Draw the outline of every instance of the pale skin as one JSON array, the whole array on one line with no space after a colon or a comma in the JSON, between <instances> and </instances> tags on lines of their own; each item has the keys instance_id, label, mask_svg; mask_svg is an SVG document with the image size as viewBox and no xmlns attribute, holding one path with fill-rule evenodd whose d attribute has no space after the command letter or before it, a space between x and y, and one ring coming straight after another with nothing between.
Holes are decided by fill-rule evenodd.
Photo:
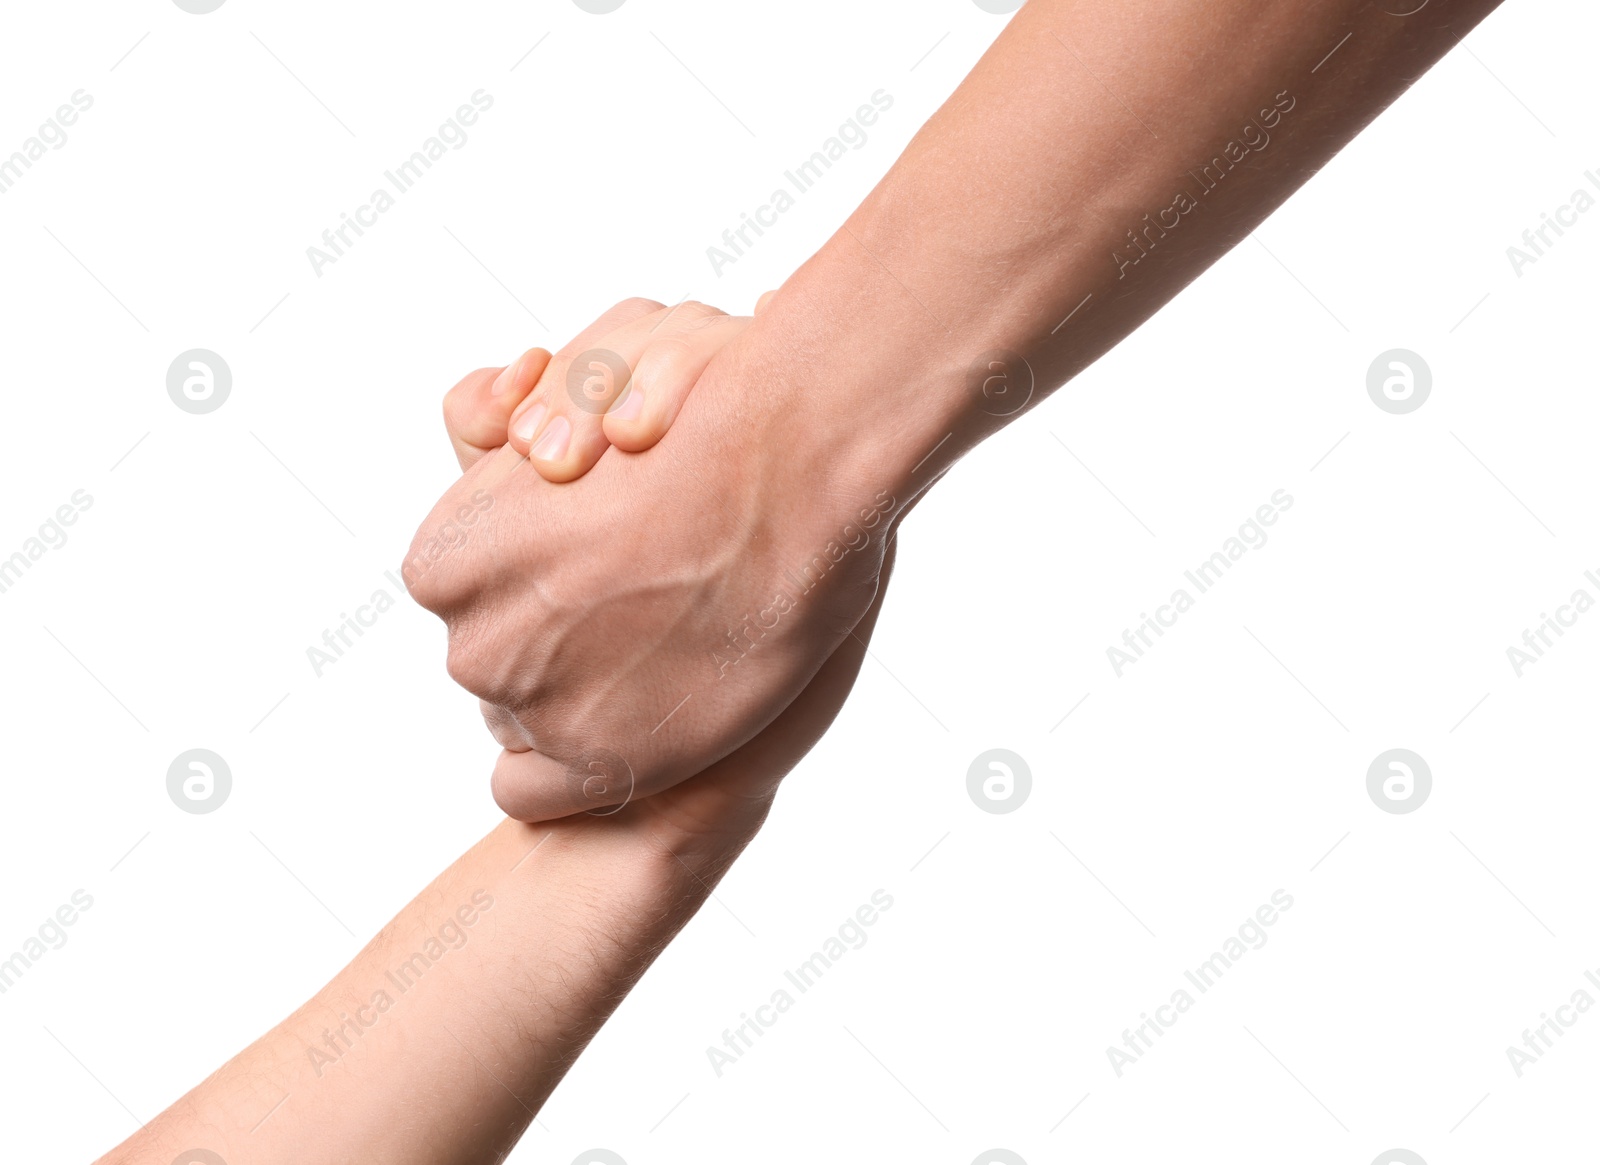
<instances>
[{"instance_id":1,"label":"pale skin","mask_svg":"<svg viewBox=\"0 0 1600 1165\"><path fill-rule=\"evenodd\" d=\"M547 481L571 481L587 472L611 445L630 452L643 452L656 444L673 422L683 402L716 352L750 325L751 317L732 316L702 303L687 301L671 306L638 297L616 304L554 355L536 346L506 367L480 369L466 376L446 398L446 424L464 468L509 440L525 454L538 430L542 453L530 462ZM618 377L591 359L570 388L558 377L585 355L617 356L628 374ZM563 424L542 425L553 406ZM608 393L585 394L586 386L610 388ZM768 292L757 304L758 312L774 293Z\"/></svg>"},{"instance_id":2,"label":"pale skin","mask_svg":"<svg viewBox=\"0 0 1600 1165\"><path fill-rule=\"evenodd\" d=\"M328 989L104 1160L166 1162L198 1139L230 1161L489 1161L502 1157L560 1074L765 812L764 793L730 802L747 826L726 829L694 799L722 787L720 775L784 771L788 734L808 745L830 717L837 673L853 674L878 607L897 523L958 456L1014 417L1005 394L985 396L982 355L1000 349L1026 360L1038 399L1105 353L1240 239L1497 5L1495 0L1434 0L1401 17L1364 0L1326 0L1314 8L1255 0L1163 0L1134 9L1105 0L1031 0L852 218L659 414L647 383L638 415L595 416L557 391L578 348L524 364L501 390L511 444L480 457L435 512L448 515L478 488L496 493L486 532L423 576L416 593L449 624L451 673L482 698L503 753L494 773L495 798L512 817L535 822L634 800L615 816L500 826L411 906ZM478 888L495 898L469 937L317 1078L306 1048ZM1161 220L1190 175L1275 107L1269 146L1247 148L1193 210ZM288 1092L306 1097L303 1122L250 1127ZM585 779L600 752L626 761L628 781ZM598 975L575 985L557 970L591 957ZM465 1088L477 1071L494 1072L506 1089ZM476 375L472 390L492 394L498 372ZM548 840L515 872L508 866L548 832ZM678 858L709 871L683 884ZM413 1111L417 1095L438 1099L440 1111ZM622 324L659 309L634 303ZM792 583L820 560L814 583ZM1021 374L1002 361L1007 391Z\"/></svg>"},{"instance_id":3,"label":"pale skin","mask_svg":"<svg viewBox=\"0 0 1600 1165\"><path fill-rule=\"evenodd\" d=\"M850 635L876 594L884 548L911 506L963 454L1119 342L1250 231L1488 13L1498 0L1393 0L1394 16L1370 0L1325 0L1313 5L1250 0L1030 0L842 229L783 285L761 316L711 359L655 450L629 455L621 421L579 415L557 394L530 426L526 411L513 420L511 447L483 460L441 502L433 520L479 488L496 493L487 537L423 580L416 596L448 624L450 672L481 699L502 752L492 779L497 803L517 819L544 820L674 786L762 730ZM556 488L604 437L623 445L573 484ZM553 360L544 375L561 383L567 369ZM516 472L529 452L538 475Z\"/></svg>"},{"instance_id":4,"label":"pale skin","mask_svg":"<svg viewBox=\"0 0 1600 1165\"><path fill-rule=\"evenodd\" d=\"M535 826L505 819L418 895L321 991L107 1155L101 1165L188 1165L192 1149L217 1154L229 1165L351 1165L445 1165L503 1161L572 1063L660 951L698 908L765 819L780 780L827 729L854 681L866 646L853 644L835 654L810 687L767 731L694 781L617 811ZM481 370L463 379L446 398L446 425L464 469L503 442L512 402L492 387L501 370ZM619 305L573 342L623 342L616 324L656 315L637 302ZM727 334L721 325L693 330L689 346L674 344L673 358L708 356ZM691 389L693 376L654 382L664 392Z\"/></svg>"}]
</instances>

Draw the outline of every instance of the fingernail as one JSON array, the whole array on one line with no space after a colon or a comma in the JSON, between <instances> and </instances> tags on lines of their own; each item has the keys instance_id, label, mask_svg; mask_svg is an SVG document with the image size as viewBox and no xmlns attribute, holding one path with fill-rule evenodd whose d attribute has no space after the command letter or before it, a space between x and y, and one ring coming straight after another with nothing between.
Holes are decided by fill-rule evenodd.
<instances>
[{"instance_id":1,"label":"fingernail","mask_svg":"<svg viewBox=\"0 0 1600 1165\"><path fill-rule=\"evenodd\" d=\"M542 403L536 403L519 416L514 424L513 435L518 439L525 442L530 441L542 422L547 412L546 406Z\"/></svg>"},{"instance_id":2,"label":"fingernail","mask_svg":"<svg viewBox=\"0 0 1600 1165\"><path fill-rule=\"evenodd\" d=\"M567 451L571 430L570 424L565 417L557 416L552 419L537 443L530 451L530 457L545 460L555 461L561 459Z\"/></svg>"},{"instance_id":3,"label":"fingernail","mask_svg":"<svg viewBox=\"0 0 1600 1165\"><path fill-rule=\"evenodd\" d=\"M491 386L491 397L498 397L506 391L519 373L524 359L520 357L501 371Z\"/></svg>"},{"instance_id":4,"label":"fingernail","mask_svg":"<svg viewBox=\"0 0 1600 1165\"><path fill-rule=\"evenodd\" d=\"M635 384L630 384L623 397L611 411L611 414L621 420L632 420L641 415L644 402L644 396L642 390Z\"/></svg>"}]
</instances>

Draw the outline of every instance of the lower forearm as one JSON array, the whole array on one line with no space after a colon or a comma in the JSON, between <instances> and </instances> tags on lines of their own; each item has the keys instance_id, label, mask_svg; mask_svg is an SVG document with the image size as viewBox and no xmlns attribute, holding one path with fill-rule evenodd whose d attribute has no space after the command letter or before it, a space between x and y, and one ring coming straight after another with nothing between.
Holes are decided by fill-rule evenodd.
<instances>
[{"instance_id":1,"label":"lower forearm","mask_svg":"<svg viewBox=\"0 0 1600 1165\"><path fill-rule=\"evenodd\" d=\"M430 884L323 990L106 1158L104 1162L167 1161L183 1150L206 1147L233 1165L291 1161L304 1165L383 1160L388 1165L498 1161L507 1153L563 1074L660 949L701 903L709 890L670 854L603 818L585 817L542 827L505 821Z\"/></svg>"}]
</instances>

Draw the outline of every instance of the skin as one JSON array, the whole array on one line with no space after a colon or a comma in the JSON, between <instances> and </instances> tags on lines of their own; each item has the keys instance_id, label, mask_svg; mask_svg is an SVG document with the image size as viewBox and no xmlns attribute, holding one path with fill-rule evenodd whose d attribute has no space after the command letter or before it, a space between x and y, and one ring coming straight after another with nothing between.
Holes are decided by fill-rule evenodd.
<instances>
[{"instance_id":1,"label":"skin","mask_svg":"<svg viewBox=\"0 0 1600 1165\"><path fill-rule=\"evenodd\" d=\"M707 363L654 455L611 455L574 421L562 455L535 459L554 479L523 472L517 447L484 454L439 506L447 517L475 488L499 491L485 531L418 581L451 630L451 670L500 715L496 796L508 811L533 820L632 801L618 813L533 827L506 821L402 912L326 990L103 1160L162 1160L201 1141L233 1162L336 1162L357 1155L402 1162L500 1160L579 1049L760 823L776 779L826 726L855 673L887 579L893 531L923 491L965 450L1106 351L1236 242L1496 5L1436 0L1404 18L1357 0L1329 0L1311 11L1254 0L1165 0L1134 15L1104 0L1032 0L846 226L786 284L760 319ZM305 1050L477 890L495 899L471 934L320 1076ZM1282 93L1293 98L1270 137L1147 250L1126 236L1171 203L1184 178ZM847 551L757 638L746 629L795 569L854 527ZM486 393L515 410L557 363L532 353L511 378L523 395L515 405L498 369L469 376L464 396ZM595 470L554 499L568 453ZM1346 32L1355 32L1331 69L1310 70ZM522 439L536 442L553 417L550 405ZM298 1106L254 1125L287 1092ZM726 647L729 626L747 635L736 652ZM414 1112L416 1096L433 1097L438 1111ZM980 360L997 348L1022 359Z\"/></svg>"},{"instance_id":2,"label":"skin","mask_svg":"<svg viewBox=\"0 0 1600 1165\"><path fill-rule=\"evenodd\" d=\"M780 780L826 731L855 680L878 607L873 606L861 637L832 656L812 685L767 731L693 781L610 814L578 816L539 827L505 819L402 909L321 991L100 1160L100 1165L189 1163L196 1148L218 1155L230 1165L345 1165L353 1161L381 1161L388 1165L450 1165L504 1160L573 1062L658 954L696 911L766 818ZM492 387L502 370L480 370L463 379L446 398L447 427L464 469L484 457L505 434L510 405ZM635 304L612 309L589 330L590 338L608 335L619 318L637 318ZM719 343L714 331L697 333L697 354ZM693 378L659 387L687 393Z\"/></svg>"},{"instance_id":3,"label":"skin","mask_svg":"<svg viewBox=\"0 0 1600 1165\"><path fill-rule=\"evenodd\" d=\"M463 468L507 442L526 457L535 443L543 450L529 460L536 472L551 482L571 481L587 472L611 445L635 453L651 448L670 427L682 403L716 352L750 325L752 317L736 317L692 300L669 307L640 297L616 304L553 356L545 348L532 348L507 367L478 369L464 377L445 399L446 425ZM569 382L569 368L585 356L585 364L601 376ZM622 376L591 358L596 356L612 357ZM596 397L582 391L589 384L602 384L608 391ZM558 418L565 422L564 434L552 438L551 428Z\"/></svg>"},{"instance_id":4,"label":"skin","mask_svg":"<svg viewBox=\"0 0 1600 1165\"><path fill-rule=\"evenodd\" d=\"M1258 0L1162 0L1134 9L1113 0L1031 0L842 229L780 289L755 322L712 358L659 447L641 456L615 451L559 494L536 474L518 474L515 449L484 459L442 502L431 523L479 488L496 495L486 534L427 577L414 593L448 624L450 672L485 702L503 752L492 779L499 806L520 820L546 820L670 788L752 737L788 704L854 629L876 595L885 546L912 505L959 456L1110 349L1242 238L1497 5L1487 0L1392 0L1398 17L1369 0L1287 5ZM1194 206L1173 210L1185 190Z\"/></svg>"},{"instance_id":5,"label":"skin","mask_svg":"<svg viewBox=\"0 0 1600 1165\"><path fill-rule=\"evenodd\" d=\"M538 474L550 482L571 481L588 471L608 446L639 453L653 446L675 419L682 402L717 351L749 326L750 317L734 317L693 300L669 307L646 300L632 300L611 309L618 327L586 349L576 340L545 365L532 392L510 419L509 446L528 457Z\"/></svg>"}]
</instances>

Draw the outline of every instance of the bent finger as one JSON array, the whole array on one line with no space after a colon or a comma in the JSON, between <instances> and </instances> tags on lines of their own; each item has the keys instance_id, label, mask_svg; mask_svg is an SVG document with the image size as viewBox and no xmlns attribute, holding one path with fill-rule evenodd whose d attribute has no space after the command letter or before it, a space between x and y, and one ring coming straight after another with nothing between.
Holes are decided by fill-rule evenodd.
<instances>
[{"instance_id":1,"label":"bent finger","mask_svg":"<svg viewBox=\"0 0 1600 1165\"><path fill-rule=\"evenodd\" d=\"M464 377L444 396L443 407L445 425L460 466L464 471L487 453L505 443L511 414L537 382L551 356L547 350L535 347L506 367L478 369Z\"/></svg>"},{"instance_id":2,"label":"bent finger","mask_svg":"<svg viewBox=\"0 0 1600 1165\"><path fill-rule=\"evenodd\" d=\"M513 751L508 749L499 756L491 777L491 790L498 807L512 818L526 822L547 821L586 812L601 816L617 812L644 791L636 787L633 771L621 757L613 753L603 753L568 765L536 751Z\"/></svg>"},{"instance_id":3,"label":"bent finger","mask_svg":"<svg viewBox=\"0 0 1600 1165\"><path fill-rule=\"evenodd\" d=\"M634 369L643 355L658 345L669 344L677 337L700 327L704 322L727 318L719 310L694 302L685 302L636 319L606 334L596 345L574 354L567 362L553 361L546 371L540 393L540 404L528 413L538 422L513 428L513 445L526 434L528 458L540 475L553 482L573 481L588 471L610 445L604 423L606 414L633 394Z\"/></svg>"},{"instance_id":4,"label":"bent finger","mask_svg":"<svg viewBox=\"0 0 1600 1165\"><path fill-rule=\"evenodd\" d=\"M664 306L657 301L636 297L621 301L605 311L558 351L543 367L532 388L513 410L509 419L507 442L525 457L528 453L531 439L541 427L549 412L550 398L556 378L550 374L553 367L564 371L574 358L620 327L640 318L662 310Z\"/></svg>"},{"instance_id":5,"label":"bent finger","mask_svg":"<svg viewBox=\"0 0 1600 1165\"><path fill-rule=\"evenodd\" d=\"M603 429L609 443L627 452L643 452L656 444L673 424L682 406L715 354L749 326L753 317L722 316L704 319L695 326L651 342L637 360L628 390L604 416Z\"/></svg>"}]
</instances>

